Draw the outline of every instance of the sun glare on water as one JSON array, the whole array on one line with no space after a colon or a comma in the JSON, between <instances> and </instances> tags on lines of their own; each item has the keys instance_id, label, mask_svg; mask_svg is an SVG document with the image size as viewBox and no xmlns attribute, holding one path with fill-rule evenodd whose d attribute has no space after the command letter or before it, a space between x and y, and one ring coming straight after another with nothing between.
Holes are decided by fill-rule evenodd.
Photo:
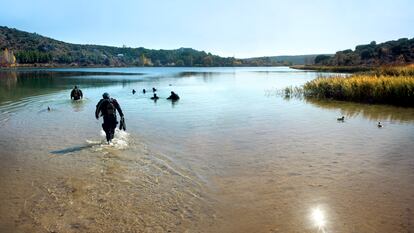
<instances>
[{"instance_id":1,"label":"sun glare on water","mask_svg":"<svg viewBox=\"0 0 414 233\"><path fill-rule=\"evenodd\" d=\"M320 207L316 207L311 210L311 219L313 224L317 227L320 232L326 232L326 223L327 223L324 211Z\"/></svg>"}]
</instances>

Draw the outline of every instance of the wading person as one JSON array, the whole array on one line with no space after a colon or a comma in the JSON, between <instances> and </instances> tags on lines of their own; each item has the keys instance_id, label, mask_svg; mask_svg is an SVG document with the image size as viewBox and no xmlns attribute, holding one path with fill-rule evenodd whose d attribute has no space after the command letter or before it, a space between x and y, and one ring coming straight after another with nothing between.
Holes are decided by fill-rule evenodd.
<instances>
[{"instance_id":1,"label":"wading person","mask_svg":"<svg viewBox=\"0 0 414 233\"><path fill-rule=\"evenodd\" d=\"M82 99L83 98L83 94L81 90L77 88L79 87L75 86L74 86L73 90L71 92L71 99L76 100Z\"/></svg>"},{"instance_id":2,"label":"wading person","mask_svg":"<svg viewBox=\"0 0 414 233\"><path fill-rule=\"evenodd\" d=\"M157 94L154 93L153 97L149 98L155 101L159 99L159 96L158 98Z\"/></svg>"},{"instance_id":3,"label":"wading person","mask_svg":"<svg viewBox=\"0 0 414 233\"><path fill-rule=\"evenodd\" d=\"M103 95L103 99L100 100L97 105L95 115L96 119L99 119L99 115L103 116L103 122L102 127L106 134L106 138L108 143L114 138L115 129L118 123L116 113L117 110L119 114L120 115L122 120L123 120L124 115L117 100L110 97L108 93L104 93Z\"/></svg>"},{"instance_id":4,"label":"wading person","mask_svg":"<svg viewBox=\"0 0 414 233\"><path fill-rule=\"evenodd\" d=\"M176 92L171 91L171 95L166 99L170 100L175 101L179 100L180 97L175 93Z\"/></svg>"}]
</instances>

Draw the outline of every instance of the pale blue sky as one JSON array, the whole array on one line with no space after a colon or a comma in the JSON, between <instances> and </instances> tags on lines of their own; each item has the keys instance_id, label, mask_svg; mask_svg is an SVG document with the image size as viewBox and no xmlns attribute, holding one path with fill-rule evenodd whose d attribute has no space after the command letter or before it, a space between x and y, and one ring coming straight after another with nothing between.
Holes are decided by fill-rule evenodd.
<instances>
[{"instance_id":1,"label":"pale blue sky","mask_svg":"<svg viewBox=\"0 0 414 233\"><path fill-rule=\"evenodd\" d=\"M145 1L137 0L73 0L69 1L47 0L0 0L1 11L0 18L0 25L37 33L68 42L121 46L172 49L182 47L190 47L224 56L248 57L274 55L286 55L320 53L333 53L338 50L353 48L359 44L368 43L373 40L380 42L406 37L410 38L414 37L414 1L410 0L287 0L282 1L276 0L158 0Z\"/></svg>"}]
</instances>

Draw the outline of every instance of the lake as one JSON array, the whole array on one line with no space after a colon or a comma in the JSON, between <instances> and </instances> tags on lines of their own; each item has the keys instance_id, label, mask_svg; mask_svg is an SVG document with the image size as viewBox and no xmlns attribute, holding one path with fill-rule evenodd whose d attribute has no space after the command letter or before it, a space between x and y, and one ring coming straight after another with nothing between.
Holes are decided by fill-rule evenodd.
<instances>
[{"instance_id":1,"label":"lake","mask_svg":"<svg viewBox=\"0 0 414 233\"><path fill-rule=\"evenodd\" d=\"M0 186L0 232L7 232L385 232L414 232L414 109L380 105L372 105L284 96L280 90L290 86L300 86L322 74L283 67L260 67L256 68L97 68L0 70ZM95 106L105 91L117 99L125 115L127 131L117 131L113 143L107 146L101 129L102 119L94 118ZM77 84L84 93L84 100L75 102L70 100L70 90ZM182 97L176 103L166 100L172 90ZM151 100L153 86L157 89L158 101ZM336 121L340 116L346 116L344 121ZM379 120L384 127L376 127Z\"/></svg>"}]
</instances>

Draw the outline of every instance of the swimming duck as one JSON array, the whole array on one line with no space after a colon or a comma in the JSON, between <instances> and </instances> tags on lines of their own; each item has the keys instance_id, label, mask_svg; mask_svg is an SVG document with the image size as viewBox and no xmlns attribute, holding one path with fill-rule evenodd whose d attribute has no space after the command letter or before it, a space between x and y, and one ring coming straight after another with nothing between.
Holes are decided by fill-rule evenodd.
<instances>
[{"instance_id":1,"label":"swimming duck","mask_svg":"<svg viewBox=\"0 0 414 233\"><path fill-rule=\"evenodd\" d=\"M337 118L337 121L344 121L344 116L340 117L342 118Z\"/></svg>"},{"instance_id":2,"label":"swimming duck","mask_svg":"<svg viewBox=\"0 0 414 233\"><path fill-rule=\"evenodd\" d=\"M378 128L382 128L384 126L380 123L382 122L378 122L377 126Z\"/></svg>"}]
</instances>

